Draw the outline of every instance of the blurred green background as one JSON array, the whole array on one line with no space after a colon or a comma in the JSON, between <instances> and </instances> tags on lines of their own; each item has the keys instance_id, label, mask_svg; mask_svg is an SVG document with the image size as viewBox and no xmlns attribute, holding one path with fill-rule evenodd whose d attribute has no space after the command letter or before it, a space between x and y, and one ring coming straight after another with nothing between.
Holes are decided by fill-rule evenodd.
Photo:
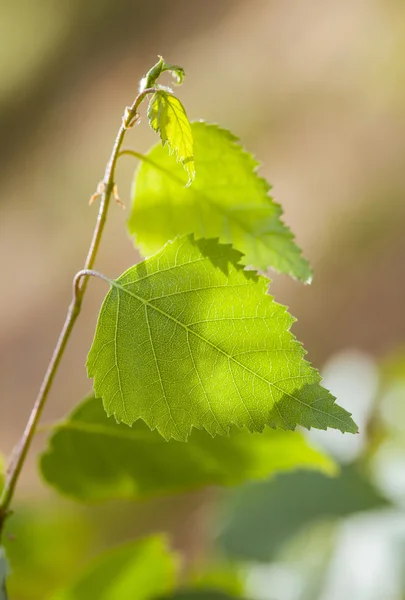
<instances>
[{"instance_id":1,"label":"blurred green background","mask_svg":"<svg viewBox=\"0 0 405 600\"><path fill-rule=\"evenodd\" d=\"M179 93L191 119L205 118L232 130L263 164L260 172L272 183L274 195L315 271L313 285L307 287L275 275L271 292L299 318L294 330L340 403L352 412L362 431L352 438L331 432L312 434L314 438L345 465L338 480L301 472L229 491L212 490L140 504L85 508L61 500L43 486L36 470L36 454L44 445L44 435L38 435L23 474L17 500L19 511L9 526L8 553L15 566L10 588L14 600L44 598L81 568L88 558L111 543L153 530L170 532L175 547L185 552L187 572L207 568L224 589L258 600L398 600L405 599L405 240L405 4L399 0L217 0L194 1L81 0L0 0L0 255L2 279L0 299L0 449L9 454L25 424L70 299L72 277L83 263L98 208L86 204L101 177L125 106L134 100L139 79L160 55L185 67L187 77ZM47 423L64 415L89 389L84 366L104 288L94 281L55 384L44 418ZM113 205L98 261L98 268L112 278L139 259L125 231L126 213ZM122 157L117 174L121 198L129 205L129 187L135 164L130 157ZM142 124L129 133L126 144L144 153L156 139Z\"/></svg>"}]
</instances>

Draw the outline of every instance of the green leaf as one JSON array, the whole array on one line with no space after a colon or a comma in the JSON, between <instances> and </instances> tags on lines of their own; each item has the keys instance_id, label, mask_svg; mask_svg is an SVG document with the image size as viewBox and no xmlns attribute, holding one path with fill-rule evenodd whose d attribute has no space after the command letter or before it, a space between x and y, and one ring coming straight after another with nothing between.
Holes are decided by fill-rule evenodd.
<instances>
[{"instance_id":1,"label":"green leaf","mask_svg":"<svg viewBox=\"0 0 405 600\"><path fill-rule=\"evenodd\" d=\"M152 432L145 424L139 421L130 429L107 417L100 401L91 396L78 406L65 421L55 427L51 436L48 449L40 458L40 469L46 481L64 494L85 502L94 502L121 498L132 499L161 494L185 491L208 485L234 485L249 479L262 479L280 470L288 470L301 467L318 469L329 474L335 474L335 465L331 459L308 445L304 437L298 433L267 430L261 434L250 434L246 431L234 430L230 438L217 437L213 438L203 431L193 431L187 445L173 440L166 442L156 431Z\"/></svg>"},{"instance_id":2,"label":"green leaf","mask_svg":"<svg viewBox=\"0 0 405 600\"><path fill-rule=\"evenodd\" d=\"M176 592L168 596L165 596L159 600L237 600L238 596L231 595L221 590L211 589L213 590L199 590L189 589L185 589L176 591Z\"/></svg>"},{"instance_id":3,"label":"green leaf","mask_svg":"<svg viewBox=\"0 0 405 600\"><path fill-rule=\"evenodd\" d=\"M172 75L176 83L179 85L183 82L185 74L184 69L177 65L173 65L166 63L162 56L159 56L159 60L148 72L141 80L140 84L139 91L142 92L147 88L151 88L155 86L158 79L161 74L166 71L169 71Z\"/></svg>"},{"instance_id":4,"label":"green leaf","mask_svg":"<svg viewBox=\"0 0 405 600\"><path fill-rule=\"evenodd\" d=\"M0 457L0 493L2 492L4 484L4 460L1 454Z\"/></svg>"},{"instance_id":5,"label":"green leaf","mask_svg":"<svg viewBox=\"0 0 405 600\"><path fill-rule=\"evenodd\" d=\"M195 176L195 169L193 143L193 136L190 124L185 110L181 102L173 95L163 90L158 90L151 98L148 109L148 116L151 127L155 132L159 133L163 146L167 145L169 151L169 155L175 153L176 159L182 166L188 177L187 186L191 184Z\"/></svg>"},{"instance_id":6,"label":"green leaf","mask_svg":"<svg viewBox=\"0 0 405 600\"><path fill-rule=\"evenodd\" d=\"M8 575L9 569L8 564L5 553L4 548L0 546L0 600L7 600L8 596L6 590L6 580Z\"/></svg>"},{"instance_id":7,"label":"green leaf","mask_svg":"<svg viewBox=\"0 0 405 600\"><path fill-rule=\"evenodd\" d=\"M189 578L189 583L187 585L194 589L203 590L217 590L235 597L240 598L244 595L245 583L245 575L244 570L239 563L226 562L218 558L214 561L211 555L209 564L194 566Z\"/></svg>"},{"instance_id":8,"label":"green leaf","mask_svg":"<svg viewBox=\"0 0 405 600\"><path fill-rule=\"evenodd\" d=\"M266 561L273 559L287 541L310 525L325 519L341 518L357 512L388 506L387 502L355 467L343 467L338 478L328 478L319 473L304 471L279 475L270 481L245 486L230 499L223 508L223 513L220 517L221 528L220 545L227 555L236 559Z\"/></svg>"},{"instance_id":9,"label":"green leaf","mask_svg":"<svg viewBox=\"0 0 405 600\"><path fill-rule=\"evenodd\" d=\"M231 425L246 427L251 431L262 431L266 425L292 430L298 425L323 429L330 427L352 432L358 431L348 412L335 404L335 398L321 386L319 373L303 358L304 350L288 330L294 320L283 306L276 303L271 296L266 295L268 280L244 269L238 262L242 254L214 240L194 240L192 236L186 236L169 243L157 254L126 271L117 281L113 281L101 309L94 339L87 361L88 376L94 378L95 395L102 398L107 414L129 425L141 418L168 439L186 440L192 428L206 429L210 434L228 435Z\"/></svg>"},{"instance_id":10,"label":"green leaf","mask_svg":"<svg viewBox=\"0 0 405 600\"><path fill-rule=\"evenodd\" d=\"M271 267L305 282L310 282L312 275L308 262L303 258L291 232L281 221L282 209L268 194L270 187L266 181L257 175L258 164L251 155L245 152L231 133L216 126L198 122L191 125L194 144L197 177L191 187L184 187L185 177L180 166L157 145L149 153L138 169L134 181L132 210L128 224L130 234L134 236L144 256L150 255L162 247L164 243L179 234L195 233L197 237L219 237L220 241L231 243L245 254L247 264L264 271Z\"/></svg>"},{"instance_id":11,"label":"green leaf","mask_svg":"<svg viewBox=\"0 0 405 600\"><path fill-rule=\"evenodd\" d=\"M152 537L139 541L130 543L106 552L89 567L78 581L69 588L53 595L51 600L148 600L169 593L174 587L176 562L166 547L165 540L159 537Z\"/></svg>"},{"instance_id":12,"label":"green leaf","mask_svg":"<svg viewBox=\"0 0 405 600\"><path fill-rule=\"evenodd\" d=\"M62 506L53 499L52 506L43 499L39 504L27 499L28 506L19 505L13 517L6 521L4 544L12 569L7 582L8 591L11 599L17 598L23 600L48 598L50 594L73 578L74 574L82 570L82 565L99 546L102 528L99 522L90 521L82 511L73 510L71 506Z\"/></svg>"}]
</instances>

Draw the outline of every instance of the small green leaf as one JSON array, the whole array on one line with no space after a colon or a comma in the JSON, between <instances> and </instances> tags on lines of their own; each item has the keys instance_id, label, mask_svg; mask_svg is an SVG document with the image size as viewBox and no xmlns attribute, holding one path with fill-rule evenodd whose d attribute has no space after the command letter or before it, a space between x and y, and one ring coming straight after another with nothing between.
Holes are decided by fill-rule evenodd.
<instances>
[{"instance_id":1,"label":"small green leaf","mask_svg":"<svg viewBox=\"0 0 405 600\"><path fill-rule=\"evenodd\" d=\"M148 116L150 124L153 130L159 133L163 146L167 145L170 154L175 153L176 159L182 166L188 177L187 186L191 184L195 176L195 171L192 130L184 108L180 101L173 95L163 90L158 90L151 98L148 109Z\"/></svg>"},{"instance_id":2,"label":"small green leaf","mask_svg":"<svg viewBox=\"0 0 405 600\"><path fill-rule=\"evenodd\" d=\"M193 431L187 445L173 440L166 442L156 431L152 432L145 424L139 421L130 429L107 417L100 401L91 396L78 406L66 420L55 427L51 436L48 449L41 457L40 468L45 480L64 494L85 502L95 502L121 498L134 499L160 494L186 491L208 485L234 485L249 479L262 479L278 471L299 468L318 469L329 474L335 474L335 465L331 459L309 446L304 437L298 433L267 430L261 434L251 434L246 431L234 430L230 438L212 437L204 431Z\"/></svg>"},{"instance_id":3,"label":"small green leaf","mask_svg":"<svg viewBox=\"0 0 405 600\"><path fill-rule=\"evenodd\" d=\"M347 412L335 403L335 398L321 386L319 372L303 359L304 350L289 331L294 320L283 306L266 294L268 280L252 271L246 271L238 262L242 254L214 240L196 240L191 236L186 236L166 245L160 252L126 271L117 281L113 281L100 312L94 340L87 361L88 376L94 378L95 395L102 398L107 414L129 425L141 418L168 439L186 440L192 428L205 429L212 435L228 435L231 425L246 427L251 431L262 431L266 425L292 430L298 425L323 429L331 427L355 433L357 427Z\"/></svg>"},{"instance_id":4,"label":"small green leaf","mask_svg":"<svg viewBox=\"0 0 405 600\"><path fill-rule=\"evenodd\" d=\"M176 561L167 549L165 540L160 537L152 537L134 543L130 543L106 552L94 562L76 582L69 588L53 595L51 600L148 600L156 598L171 591L174 587L176 567Z\"/></svg>"},{"instance_id":5,"label":"small green leaf","mask_svg":"<svg viewBox=\"0 0 405 600\"><path fill-rule=\"evenodd\" d=\"M144 256L150 255L158 250L169 240L180 234L196 233L196 237L219 237L220 241L231 243L245 254L246 264L265 271L270 267L308 283L313 276L308 262L303 258L290 230L281 220L282 209L268 194L270 185L256 173L258 164L251 155L245 152L231 133L216 126L198 122L191 125L194 144L197 177L191 187L184 187L185 177L180 166L157 145L148 154L136 173L133 190L133 204L128 226L130 234L134 236Z\"/></svg>"},{"instance_id":6,"label":"small green leaf","mask_svg":"<svg viewBox=\"0 0 405 600\"><path fill-rule=\"evenodd\" d=\"M149 71L141 80L140 84L139 91L142 92L147 88L151 88L155 86L157 81L159 77L163 72L167 71L171 73L176 83L179 85L183 82L185 74L184 69L177 65L173 65L167 64L164 60L162 56L159 56L159 60Z\"/></svg>"}]
</instances>

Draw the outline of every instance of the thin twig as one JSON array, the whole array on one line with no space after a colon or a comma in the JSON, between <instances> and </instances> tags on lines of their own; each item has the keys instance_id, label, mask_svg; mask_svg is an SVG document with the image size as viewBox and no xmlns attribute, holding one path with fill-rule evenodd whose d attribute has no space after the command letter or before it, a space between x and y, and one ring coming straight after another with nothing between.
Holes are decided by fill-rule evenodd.
<instances>
[{"instance_id":1,"label":"thin twig","mask_svg":"<svg viewBox=\"0 0 405 600\"><path fill-rule=\"evenodd\" d=\"M0 503L0 538L4 527L4 523L10 512L10 507L19 477L54 379L75 323L80 313L82 302L90 275L101 276L92 270L96 258L106 220L109 205L115 184L114 179L116 166L122 144L127 130L136 122L139 106L147 95L155 92L155 88L148 88L139 93L131 107L126 107L121 127L118 132L111 155L106 167L103 182L100 205L96 224L83 271L79 272L75 278L73 299L68 309L67 316L51 358L37 397L21 439L16 448L7 471L7 476Z\"/></svg>"}]
</instances>

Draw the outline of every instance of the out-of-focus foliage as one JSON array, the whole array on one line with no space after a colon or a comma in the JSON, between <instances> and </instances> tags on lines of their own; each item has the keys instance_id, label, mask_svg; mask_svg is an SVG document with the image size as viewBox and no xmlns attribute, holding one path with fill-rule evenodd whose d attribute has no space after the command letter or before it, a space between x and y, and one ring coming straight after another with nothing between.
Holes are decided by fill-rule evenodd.
<instances>
[{"instance_id":1,"label":"out-of-focus foliage","mask_svg":"<svg viewBox=\"0 0 405 600\"><path fill-rule=\"evenodd\" d=\"M80 570L89 557L93 553L98 540L92 525L83 512L48 506L44 508L34 506L29 508L20 507L16 513L7 523L4 542L10 565L10 574L7 580L7 588L11 597L23 600L30 600L34 598L46 598L48 594L67 581L71 580L73 574Z\"/></svg>"},{"instance_id":2,"label":"out-of-focus foliage","mask_svg":"<svg viewBox=\"0 0 405 600\"><path fill-rule=\"evenodd\" d=\"M40 467L45 480L62 493L85 502L102 501L121 498L140 498L161 494L186 491L208 485L234 485L248 480L263 479L278 471L299 468L316 469L331 474L335 474L335 464L329 457L311 447L300 433L267 430L261 434L253 435L245 431L233 430L229 438L218 436L214 438L205 432L196 430L192 432L187 445L173 440L166 442L156 431L152 432L144 423L138 420L130 429L107 417L100 400L91 397L76 408L69 418L56 427L49 442L49 449L41 456Z\"/></svg>"},{"instance_id":3,"label":"out-of-focus foliage","mask_svg":"<svg viewBox=\"0 0 405 600\"><path fill-rule=\"evenodd\" d=\"M160 597L173 589L176 576L176 558L168 550L166 540L160 537L155 537L129 543L124 546L109 550L99 557L75 583L65 590L52 595L51 600L88 600L92 598L100 600L152 600Z\"/></svg>"},{"instance_id":4,"label":"out-of-focus foliage","mask_svg":"<svg viewBox=\"0 0 405 600\"><path fill-rule=\"evenodd\" d=\"M240 567L237 562L225 562L219 558L215 563L212 556L210 564L200 565L196 565L190 577L190 584L194 588L205 590L220 590L229 594L233 597L241 597L244 593L244 577L243 568Z\"/></svg>"},{"instance_id":5,"label":"out-of-focus foliage","mask_svg":"<svg viewBox=\"0 0 405 600\"><path fill-rule=\"evenodd\" d=\"M345 467L337 478L329 478L317 473L299 472L288 474L280 474L271 481L250 485L234 497L231 505L227 505L226 512L225 526L220 538L220 544L229 556L252 560L269 560L274 558L284 543L306 526L322 519L336 519L358 512L386 506L387 502L354 467Z\"/></svg>"},{"instance_id":6,"label":"out-of-focus foliage","mask_svg":"<svg viewBox=\"0 0 405 600\"><path fill-rule=\"evenodd\" d=\"M176 592L169 596L164 597L160 600L236 600L237 596L233 596L221 591L214 590L193 590L185 589Z\"/></svg>"}]
</instances>

